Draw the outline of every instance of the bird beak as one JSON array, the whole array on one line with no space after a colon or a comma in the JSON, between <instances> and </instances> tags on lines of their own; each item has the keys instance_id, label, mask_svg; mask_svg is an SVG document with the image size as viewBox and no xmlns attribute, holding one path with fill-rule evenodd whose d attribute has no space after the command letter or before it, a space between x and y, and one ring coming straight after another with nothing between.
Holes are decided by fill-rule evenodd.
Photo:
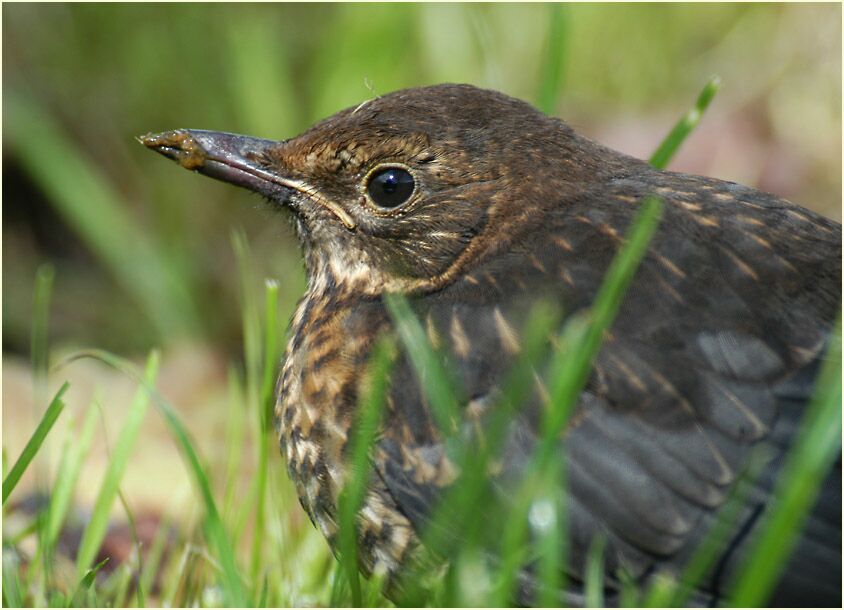
<instances>
[{"instance_id":1,"label":"bird beak","mask_svg":"<svg viewBox=\"0 0 844 610\"><path fill-rule=\"evenodd\" d=\"M277 147L279 143L274 141L222 132L183 129L163 133L140 136L138 140L147 147L177 162L184 168L195 171L213 178L250 189L266 196L278 195L279 187L290 189L285 179L261 166L256 160L261 158L263 153L272 147Z\"/></svg>"},{"instance_id":2,"label":"bird beak","mask_svg":"<svg viewBox=\"0 0 844 610\"><path fill-rule=\"evenodd\" d=\"M244 187L281 203L290 203L291 191L298 191L317 204L329 210L350 230L355 229L356 223L353 217L341 206L322 195L306 182L281 175L268 169L261 160L266 158L265 153L281 144L275 141L222 132L183 129L157 134L147 134L138 138L139 142L167 157L176 161L183 167L222 181Z\"/></svg>"}]
</instances>

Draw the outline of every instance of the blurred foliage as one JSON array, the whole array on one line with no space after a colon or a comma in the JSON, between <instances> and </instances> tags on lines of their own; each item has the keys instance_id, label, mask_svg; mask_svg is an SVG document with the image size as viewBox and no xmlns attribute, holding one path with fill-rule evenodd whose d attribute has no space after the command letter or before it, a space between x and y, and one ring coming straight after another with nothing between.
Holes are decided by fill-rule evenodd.
<instances>
[{"instance_id":1,"label":"blurred foliage","mask_svg":"<svg viewBox=\"0 0 844 610\"><path fill-rule=\"evenodd\" d=\"M253 278L280 278L280 314L288 315L305 284L297 245L284 219L244 191L188 175L138 146L133 137L144 132L191 126L286 139L337 110L394 89L449 81L470 82L532 101L570 121L580 132L637 156L649 155L713 73L722 76L723 88L705 120L672 166L759 186L840 219L841 192L841 6L833 5L710 4L647 5L413 4L3 4L4 129L3 298L4 352L28 352L35 272L40 262L53 261L56 272L50 340L138 353L183 338L203 338L235 354L240 344L236 263L230 237L233 228L244 227L259 265Z\"/></svg>"}]
</instances>

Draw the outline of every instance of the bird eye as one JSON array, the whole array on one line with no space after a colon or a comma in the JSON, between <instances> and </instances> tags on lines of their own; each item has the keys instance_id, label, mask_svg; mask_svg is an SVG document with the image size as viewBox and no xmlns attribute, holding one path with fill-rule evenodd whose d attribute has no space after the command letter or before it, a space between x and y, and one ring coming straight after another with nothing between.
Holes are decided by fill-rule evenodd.
<instances>
[{"instance_id":1,"label":"bird eye","mask_svg":"<svg viewBox=\"0 0 844 610\"><path fill-rule=\"evenodd\" d=\"M397 167L391 167L374 172L370 177L367 188L370 197L377 206L384 208L395 208L407 201L413 193L415 188L414 178L407 170Z\"/></svg>"}]
</instances>

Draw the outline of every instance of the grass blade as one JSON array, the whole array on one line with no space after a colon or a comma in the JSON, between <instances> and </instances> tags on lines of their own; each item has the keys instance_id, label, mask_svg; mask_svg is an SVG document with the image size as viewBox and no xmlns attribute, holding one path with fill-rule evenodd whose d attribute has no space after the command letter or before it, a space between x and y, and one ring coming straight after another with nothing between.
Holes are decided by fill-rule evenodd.
<instances>
[{"instance_id":1,"label":"grass blade","mask_svg":"<svg viewBox=\"0 0 844 610\"><path fill-rule=\"evenodd\" d=\"M227 449L226 472L224 480L225 494L223 501L223 512L227 517L238 513L244 510L244 504L242 495L240 469L244 451L246 410L241 407L245 404L245 392L242 386L242 381L233 363L228 368L227 375L228 405L226 423L225 445Z\"/></svg>"},{"instance_id":2,"label":"grass blade","mask_svg":"<svg viewBox=\"0 0 844 610\"><path fill-rule=\"evenodd\" d=\"M566 325L560 338L560 346L571 345L570 349L558 350L549 375L549 391L551 403L543 429L543 448L539 456L540 463L551 458L557 438L565 423L571 410L585 383L605 332L609 329L620 306L624 295L644 255L661 219L662 201L653 197L648 197L642 202L641 207L628 232L624 243L610 265L589 315L588 325L584 319L575 317Z\"/></svg>"},{"instance_id":3,"label":"grass blade","mask_svg":"<svg viewBox=\"0 0 844 610\"><path fill-rule=\"evenodd\" d=\"M109 462L89 521L82 536L77 557L77 577L82 578L95 559L108 527L109 515L114 501L117 497L120 483L149 405L149 394L146 385L139 386L131 404L126 421L119 435ZM159 364L159 354L153 350L147 361L145 376L147 384L152 385L157 375Z\"/></svg>"},{"instance_id":4,"label":"grass blade","mask_svg":"<svg viewBox=\"0 0 844 610\"><path fill-rule=\"evenodd\" d=\"M133 568L128 564L121 565L117 574L115 574L117 581L112 597L115 601L115 607L126 607L130 584L132 583L133 577ZM138 607L144 607L142 589L139 583L137 588L139 601Z\"/></svg>"},{"instance_id":5,"label":"grass blade","mask_svg":"<svg viewBox=\"0 0 844 610\"><path fill-rule=\"evenodd\" d=\"M265 523L266 515L265 506L269 448L270 442L268 435L264 433L258 437L259 452L256 476L255 509L250 567L250 575L253 584L257 585L261 566L262 552L265 540Z\"/></svg>"},{"instance_id":6,"label":"grass blade","mask_svg":"<svg viewBox=\"0 0 844 610\"><path fill-rule=\"evenodd\" d=\"M556 112L564 76L564 72L567 55L569 29L568 24L568 7L559 3L552 3L545 6L549 12L549 20L547 44L547 49L542 62L538 100L538 108L548 115L554 115Z\"/></svg>"},{"instance_id":7,"label":"grass blade","mask_svg":"<svg viewBox=\"0 0 844 610\"><path fill-rule=\"evenodd\" d=\"M259 597L257 607L259 608L263 608L267 607L268 595L268 578L266 573L263 578Z\"/></svg>"},{"instance_id":8,"label":"grass blade","mask_svg":"<svg viewBox=\"0 0 844 610\"><path fill-rule=\"evenodd\" d=\"M342 563L335 563L331 573L330 607L339 607L343 605L350 605L343 603L346 596L346 592L349 584L349 580L346 576L345 569Z\"/></svg>"},{"instance_id":9,"label":"grass blade","mask_svg":"<svg viewBox=\"0 0 844 610\"><path fill-rule=\"evenodd\" d=\"M263 427L265 432L271 431L271 424L275 401L274 388L281 355L278 348L279 344L280 332L277 319L279 288L278 281L267 279L265 283L265 302L264 347L263 375L260 394L260 403L263 408Z\"/></svg>"},{"instance_id":10,"label":"grass blade","mask_svg":"<svg viewBox=\"0 0 844 610\"><path fill-rule=\"evenodd\" d=\"M247 400L249 405L258 405L261 379L260 366L261 362L260 319L253 288L254 282L252 259L251 253L245 233L241 230L232 232L232 242L237 263L240 288L244 350L244 357L246 373L246 380Z\"/></svg>"},{"instance_id":11,"label":"grass blade","mask_svg":"<svg viewBox=\"0 0 844 610\"><path fill-rule=\"evenodd\" d=\"M31 340L31 350L33 370L35 371L36 382L40 383L46 380L49 363L49 353L48 332L49 310L55 274L53 266L49 264L44 264L39 267L36 273L34 297L33 318Z\"/></svg>"},{"instance_id":12,"label":"grass blade","mask_svg":"<svg viewBox=\"0 0 844 610\"><path fill-rule=\"evenodd\" d=\"M406 298L400 294L385 294L383 300L393 320L399 336L409 356L411 363L419 378L420 384L430 402L432 412L440 430L448 436L456 430L456 424L460 419L460 411L458 403L457 381L453 378L444 362L444 356L436 353L427 338L421 324L414 314Z\"/></svg>"},{"instance_id":13,"label":"grass blade","mask_svg":"<svg viewBox=\"0 0 844 610\"><path fill-rule=\"evenodd\" d=\"M62 397L68 388L70 383L65 382L54 397L19 457L3 481L2 489L3 495L3 505L13 490L41 447L47 435L55 423L65 406Z\"/></svg>"},{"instance_id":14,"label":"grass blade","mask_svg":"<svg viewBox=\"0 0 844 610\"><path fill-rule=\"evenodd\" d=\"M89 350L76 353L61 363L65 364L81 358L95 358L118 370L145 387L183 452L189 471L194 477L201 494L206 512L205 533L210 544L216 550L222 572L224 603L229 606L242 607L249 605L235 562L235 554L225 530L214 500L209 481L185 429L175 411L153 386L139 375L132 364L124 359L102 350Z\"/></svg>"},{"instance_id":15,"label":"grass blade","mask_svg":"<svg viewBox=\"0 0 844 610\"><path fill-rule=\"evenodd\" d=\"M95 580L96 576L100 569L106 565L110 558L105 558L92 568L87 570L81 579L79 584L71 600L71 607L83 607L91 605L86 599Z\"/></svg>"},{"instance_id":16,"label":"grass blade","mask_svg":"<svg viewBox=\"0 0 844 610\"><path fill-rule=\"evenodd\" d=\"M264 402L262 391L266 381L262 370L261 347L261 321L254 289L255 283L251 251L245 233L241 230L232 232L232 241L238 268L238 276L240 280L243 344L245 367L245 385L248 405L257 416L257 474L254 482L254 493L247 496L251 500L244 505L250 515L254 509L254 526L250 559L250 575L253 583L257 582L260 566L261 549L263 544L264 518L265 512L264 507L266 488L266 468L268 456L268 442L266 435L268 424L267 408ZM265 342L270 340L265 335Z\"/></svg>"},{"instance_id":17,"label":"grass blade","mask_svg":"<svg viewBox=\"0 0 844 610\"><path fill-rule=\"evenodd\" d=\"M500 565L493 589L492 605L499 607L504 607L511 604L519 573L526 560L527 532L527 516L533 499L525 493L517 495L510 517L505 521L501 538Z\"/></svg>"},{"instance_id":18,"label":"grass blade","mask_svg":"<svg viewBox=\"0 0 844 610\"><path fill-rule=\"evenodd\" d=\"M541 541L538 550L541 579L544 567L557 566L557 549L543 543L548 540L559 540L559 522L556 507L547 503L548 498L556 497L556 474L550 471L543 473L528 472L521 487L515 492L502 537L501 566L496 580L495 601L499 606L513 603L513 592L520 570L528 558L526 545L529 526L534 539ZM499 454L504 431L511 419L513 409L524 402L534 387L537 366L548 351L548 338L559 325L560 312L553 303L539 302L532 310L523 334L523 349L503 384L502 395L494 408L498 416L488 425L487 450L481 461L464 463L462 470L469 476L484 476L487 470L486 462L489 457ZM553 602L539 601L539 605L553 605L557 601L555 588ZM480 488L477 483L471 487ZM478 502L474 497L470 502ZM556 567L550 570L556 572Z\"/></svg>"},{"instance_id":19,"label":"grass blade","mask_svg":"<svg viewBox=\"0 0 844 610\"><path fill-rule=\"evenodd\" d=\"M94 437L98 413L96 404L92 402L88 407L80 433L70 429L51 493L41 540L32 563L37 563L39 559L43 559L45 573L49 577L54 566L53 559L53 552L71 503L78 478Z\"/></svg>"},{"instance_id":20,"label":"grass blade","mask_svg":"<svg viewBox=\"0 0 844 610\"><path fill-rule=\"evenodd\" d=\"M366 382L360 399L357 420L352 430L349 453L350 457L349 476L338 502L339 524L339 542L341 561L351 588L353 606L360 607L362 603L362 595L358 575L356 518L358 512L362 506L371 474L370 452L379 430L385 406L389 372L391 368L395 350L393 344L387 339L381 339L373 348Z\"/></svg>"},{"instance_id":21,"label":"grass blade","mask_svg":"<svg viewBox=\"0 0 844 610\"><path fill-rule=\"evenodd\" d=\"M604 536L598 535L593 539L589 549L586 561L585 584L585 591L586 607L597 608L604 607L604 551L606 540Z\"/></svg>"},{"instance_id":22,"label":"grass blade","mask_svg":"<svg viewBox=\"0 0 844 610\"><path fill-rule=\"evenodd\" d=\"M563 570L566 553L565 543L566 519L564 503L564 472L561 461L549 461L543 471L539 472L540 491L531 507L530 519L533 531L538 540L539 564L539 580L540 586L538 604L545 607L559 606L559 593L563 586Z\"/></svg>"},{"instance_id":23,"label":"grass blade","mask_svg":"<svg viewBox=\"0 0 844 610\"><path fill-rule=\"evenodd\" d=\"M160 595L161 603L163 608L170 608L177 607L176 600L180 585L188 571L188 561L192 553L191 545L185 545L181 553L171 555L167 565L163 572L167 577L162 586L162 591Z\"/></svg>"},{"instance_id":24,"label":"grass blade","mask_svg":"<svg viewBox=\"0 0 844 610\"><path fill-rule=\"evenodd\" d=\"M460 484L451 487L436 509L425 537L426 545L448 556L455 541L448 539L448 531L461 531L461 547L477 545L481 529L476 509L482 508L483 495L488 489L488 465L499 453L512 417L513 409L522 404L534 387L535 371L538 363L547 350L548 339L559 319L559 313L552 304L540 302L533 308L523 335L522 351L502 384L501 394L490 409L489 419L484 423L483 436L470 443L463 438L453 436L446 441L450 459L455 462L461 475ZM434 382L432 376L423 387L425 392L433 390L427 386ZM517 498L522 493L535 493L534 489L516 493ZM512 513L511 518L525 519L517 513ZM438 527L437 523L449 523L451 527ZM531 486L532 480L528 477L526 485Z\"/></svg>"},{"instance_id":25,"label":"grass blade","mask_svg":"<svg viewBox=\"0 0 844 610\"><path fill-rule=\"evenodd\" d=\"M788 455L774 492L771 511L760 525L761 534L755 541L735 580L731 603L737 606L752 607L764 605L773 589L795 543L801 527L819 492L830 466L840 454L842 417L841 348L841 322L840 317L832 334L832 339L817 384L813 399L805 415L796 440Z\"/></svg>"},{"instance_id":26,"label":"grass blade","mask_svg":"<svg viewBox=\"0 0 844 610\"><path fill-rule=\"evenodd\" d=\"M171 533L171 519L169 515L165 513L159 522L158 528L152 541L138 579L136 592L137 596L138 607L143 607L142 601L145 597L147 593L151 591L163 559L164 551Z\"/></svg>"},{"instance_id":27,"label":"grass blade","mask_svg":"<svg viewBox=\"0 0 844 610\"><path fill-rule=\"evenodd\" d=\"M222 72L226 81L227 99L231 104L239 133L261 134L267 137L289 137L301 129L303 118L294 80L291 74L289 46L291 42L288 37L278 35L278 25L274 20L260 18L246 6L232 15L219 42L225 50L221 55L226 69Z\"/></svg>"},{"instance_id":28,"label":"grass blade","mask_svg":"<svg viewBox=\"0 0 844 610\"><path fill-rule=\"evenodd\" d=\"M638 607L644 605L640 601L640 593L639 588L635 580L625 568L621 568L617 574L620 582L619 601L618 606L624 608Z\"/></svg>"},{"instance_id":29,"label":"grass blade","mask_svg":"<svg viewBox=\"0 0 844 610\"><path fill-rule=\"evenodd\" d=\"M668 164L682 143L699 123L705 111L721 86L721 82L719 76L713 76L700 93L694 106L679 120L654 153L649 160L650 165L663 170Z\"/></svg>"},{"instance_id":30,"label":"grass blade","mask_svg":"<svg viewBox=\"0 0 844 610\"><path fill-rule=\"evenodd\" d=\"M682 607L686 605L694 590L695 585L700 582L714 566L720 555L720 551L725 548L731 528L734 524L748 492L748 486L755 481L768 458L760 448L751 453L748 466L737 483L733 488L725 504L719 513L715 523L698 544L691 558L684 568L673 596L669 599L648 598L644 604L650 607L660 607L668 605L675 607Z\"/></svg>"},{"instance_id":31,"label":"grass blade","mask_svg":"<svg viewBox=\"0 0 844 610\"><path fill-rule=\"evenodd\" d=\"M2 554L2 586L3 607L23 607L23 597L20 579L21 568L19 556L16 551L12 550L7 551L4 547Z\"/></svg>"},{"instance_id":32,"label":"grass blade","mask_svg":"<svg viewBox=\"0 0 844 610\"><path fill-rule=\"evenodd\" d=\"M265 283L265 313L266 319L263 348L264 358L262 365L263 372L258 402L259 412L258 446L259 450L257 469L257 497L250 573L252 578L252 582L257 584L261 561L261 552L264 542L266 489L269 464L269 453L271 442L271 419L273 408L273 385L279 356L277 352L278 336L277 319L276 315L278 304L278 283L268 279Z\"/></svg>"},{"instance_id":33,"label":"grass blade","mask_svg":"<svg viewBox=\"0 0 844 610\"><path fill-rule=\"evenodd\" d=\"M480 512L485 509L484 494L488 492L488 464L498 455L512 416L514 405L521 405L534 386L536 365L547 352L548 338L559 323L560 313L553 303L540 301L532 309L523 333L521 351L501 387L501 394L490 407L489 416L484 422L482 435L467 443L465 438L452 436L444 441L450 459L460 474L460 483L449 487L437 504L422 537L425 547L443 556L450 556L457 551L472 564L476 558L482 533ZM519 528L524 528L531 495L535 488L517 490L506 518L507 527L501 540L504 549L514 549L522 536ZM426 568L419 565L419 570L402 578L405 596L401 605L416 605L429 602L425 582L431 580L421 570ZM500 606L509 602L517 572L508 571L507 553L503 553L505 561L492 576L491 591ZM461 603L458 569L452 564L440 586L433 591L437 605L448 606ZM422 391L432 393L433 376L425 376ZM460 532L458 537L451 536L455 532Z\"/></svg>"},{"instance_id":34,"label":"grass blade","mask_svg":"<svg viewBox=\"0 0 844 610\"><path fill-rule=\"evenodd\" d=\"M230 606L249 606L235 562L235 555L216 507L208 480L184 428L173 410L162 402L158 402L165 419L186 455L192 472L197 479L206 509L207 517L205 528L206 535L217 552L222 567L223 581L223 588L225 603Z\"/></svg>"},{"instance_id":35,"label":"grass blade","mask_svg":"<svg viewBox=\"0 0 844 610\"><path fill-rule=\"evenodd\" d=\"M48 197L50 203L108 268L119 283L144 308L163 336L197 330L197 315L186 280L177 273L178 265L170 264L157 248L137 230L136 223L125 211L130 207L99 170L36 100L17 94L4 99L5 137L27 171Z\"/></svg>"},{"instance_id":36,"label":"grass blade","mask_svg":"<svg viewBox=\"0 0 844 610\"><path fill-rule=\"evenodd\" d=\"M566 562L565 535L567 531L564 488L565 469L558 443L559 436L587 379L604 335L610 327L621 304L624 295L644 255L660 221L662 205L660 200L649 196L642 203L641 208L627 233L626 240L611 263L587 319L582 315L572 316L562 329L558 342L558 348L553 355L548 377L549 405L544 415L540 442L533 455L529 471L541 480L549 509L553 511L550 522L556 530L553 537L540 536L540 603L545 606L558 604L557 592L561 589L562 567Z\"/></svg>"},{"instance_id":37,"label":"grass blade","mask_svg":"<svg viewBox=\"0 0 844 610\"><path fill-rule=\"evenodd\" d=\"M643 607L654 608L662 608L667 606L678 594L678 582L671 576L663 572L658 572L652 579L650 587L645 598L642 603Z\"/></svg>"}]
</instances>

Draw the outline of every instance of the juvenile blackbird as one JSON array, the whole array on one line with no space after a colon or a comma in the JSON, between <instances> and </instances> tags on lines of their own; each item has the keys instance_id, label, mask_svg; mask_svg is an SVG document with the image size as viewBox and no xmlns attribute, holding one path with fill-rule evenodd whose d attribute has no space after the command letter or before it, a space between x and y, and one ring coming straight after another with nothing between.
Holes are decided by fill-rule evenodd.
<instances>
[{"instance_id":1,"label":"juvenile blackbird","mask_svg":"<svg viewBox=\"0 0 844 610\"><path fill-rule=\"evenodd\" d=\"M616 602L619 568L643 584L658 571L681 569L710 526L748 462L751 447L765 441L774 455L749 489L715 568L699 585L694 603L727 603L721 596L767 508L775 476L805 408L841 302L841 225L797 205L736 183L661 170L584 138L561 121L500 93L457 84L401 90L338 113L291 140L275 141L209 131L181 130L142 137L142 143L190 169L249 189L291 210L303 251L309 286L295 313L279 383L276 415L281 447L304 509L333 546L337 538L337 498L348 477L345 454L370 353L376 339L393 327L381 296L389 292L407 295L432 344L447 355L462 390L465 421L482 419L522 347L520 334L534 300L551 299L568 316L589 307L641 201L651 194L664 201L663 219L599 353L558 447L566 464L568 588L560 601L582 604L580 588L589 543L598 532L606 536L607 604ZM402 353L393 368L384 421L371 455L375 473L359 515L359 552L364 570L397 577L420 549L420 537L441 497L461 480L409 360ZM771 601L779 605L839 605L841 601L841 472L838 458ZM513 413L504 442L503 457L488 474L496 501L505 505L537 442L546 380L537 370L535 394ZM518 602L531 603L533 577L528 566L519 577ZM500 537L502 523L485 523L489 536Z\"/></svg>"}]
</instances>

